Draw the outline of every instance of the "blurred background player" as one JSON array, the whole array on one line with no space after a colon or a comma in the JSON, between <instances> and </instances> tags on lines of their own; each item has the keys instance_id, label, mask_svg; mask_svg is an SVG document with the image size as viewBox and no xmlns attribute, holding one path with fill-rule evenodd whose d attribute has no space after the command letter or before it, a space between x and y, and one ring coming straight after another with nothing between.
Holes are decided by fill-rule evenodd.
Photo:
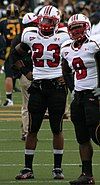
<instances>
[{"instance_id":1,"label":"blurred background player","mask_svg":"<svg viewBox=\"0 0 100 185\"><path fill-rule=\"evenodd\" d=\"M2 67L4 64L5 58L6 46L6 42L3 36L0 34L0 73L3 73ZM2 104L2 95L0 91L0 107ZM1 87L2 89L2 85L1 83Z\"/></svg>"},{"instance_id":2,"label":"blurred background player","mask_svg":"<svg viewBox=\"0 0 100 185\"><path fill-rule=\"evenodd\" d=\"M6 96L6 100L3 105L4 106L12 106L13 104L12 96L13 88L15 83L14 78L14 74L12 69L11 66L12 65L10 60L9 57L11 42L14 38L15 36L21 32L21 28L22 20L23 19L19 18L19 10L17 6L18 5L16 5L12 3L13 4L11 4L7 6L6 15L8 17L1 19L0 24L0 32L4 37L6 41L6 51L4 67L5 75L5 84Z\"/></svg>"},{"instance_id":3,"label":"blurred background player","mask_svg":"<svg viewBox=\"0 0 100 185\"><path fill-rule=\"evenodd\" d=\"M100 32L100 11L95 11L97 12L92 13L89 18L91 22L92 27L91 28L91 34L94 35L99 34Z\"/></svg>"},{"instance_id":4,"label":"blurred background player","mask_svg":"<svg viewBox=\"0 0 100 185\"><path fill-rule=\"evenodd\" d=\"M28 89L31 84L31 80L30 82L25 76L25 75L22 74L21 78L20 79L19 78L21 87L22 95L22 107L21 111L22 117L22 135L21 139L24 140L25 140L28 132L29 121L28 106L28 102L29 98ZM26 13L24 16L22 21L24 29L26 27L32 27L32 30L34 26L35 28L33 29L37 31L36 26L37 28L37 17L34 13L30 12L31 13ZM31 50L29 50L29 51L26 58L22 59L25 61L26 66L30 68L30 71L34 70L33 69L33 64L31 58ZM19 44L21 42L21 38L20 36L20 40Z\"/></svg>"},{"instance_id":5,"label":"blurred background player","mask_svg":"<svg viewBox=\"0 0 100 185\"><path fill-rule=\"evenodd\" d=\"M27 91L30 85L31 85L31 81L30 81L25 77L26 76L22 74L21 71L14 69L16 73L17 74L19 75L19 79L21 88L22 98L22 103L21 114L22 118L21 133L21 139L24 140L25 140L26 137L28 132L29 119L28 110L28 104L29 96L28 91ZM34 13L30 12L31 13L26 13L23 18L22 21L23 26L21 27L23 27L21 33L15 36L15 37L12 41L11 46L11 48L10 57L13 49L14 49L16 45L18 45L21 41L21 35L24 28L29 27L30 27L30 29L37 31L37 17ZM31 50L29 50L26 56L21 59L25 62L24 63L31 72L33 70L33 66L31 58ZM10 60L12 60L11 56L10 58ZM14 63L14 61L11 62Z\"/></svg>"},{"instance_id":6,"label":"blurred background player","mask_svg":"<svg viewBox=\"0 0 100 185\"><path fill-rule=\"evenodd\" d=\"M2 72L2 66L4 65L5 59L6 46L6 42L4 38L1 34L0 32L0 72Z\"/></svg>"},{"instance_id":7,"label":"blurred background player","mask_svg":"<svg viewBox=\"0 0 100 185\"><path fill-rule=\"evenodd\" d=\"M19 14L22 18L26 13L31 12L32 12L33 2L35 0L32 0L32 7L30 4L30 0L29 1L27 0L13 0L12 2L18 6L19 10Z\"/></svg>"}]
</instances>

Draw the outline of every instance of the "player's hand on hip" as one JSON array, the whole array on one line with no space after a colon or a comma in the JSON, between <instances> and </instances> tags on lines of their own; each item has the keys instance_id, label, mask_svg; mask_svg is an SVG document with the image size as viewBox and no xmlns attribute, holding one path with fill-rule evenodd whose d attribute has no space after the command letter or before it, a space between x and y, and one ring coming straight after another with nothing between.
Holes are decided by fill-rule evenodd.
<instances>
[{"instance_id":1,"label":"player's hand on hip","mask_svg":"<svg viewBox=\"0 0 100 185\"><path fill-rule=\"evenodd\" d=\"M98 88L100 87L96 88L92 91L95 97L96 96L100 96L100 88Z\"/></svg>"},{"instance_id":2,"label":"player's hand on hip","mask_svg":"<svg viewBox=\"0 0 100 185\"><path fill-rule=\"evenodd\" d=\"M33 77L32 72L29 72L25 75L27 79L31 81L32 79L33 81Z\"/></svg>"},{"instance_id":3,"label":"player's hand on hip","mask_svg":"<svg viewBox=\"0 0 100 185\"><path fill-rule=\"evenodd\" d=\"M71 93L71 103L74 99L74 95L75 93L74 89Z\"/></svg>"}]
</instances>

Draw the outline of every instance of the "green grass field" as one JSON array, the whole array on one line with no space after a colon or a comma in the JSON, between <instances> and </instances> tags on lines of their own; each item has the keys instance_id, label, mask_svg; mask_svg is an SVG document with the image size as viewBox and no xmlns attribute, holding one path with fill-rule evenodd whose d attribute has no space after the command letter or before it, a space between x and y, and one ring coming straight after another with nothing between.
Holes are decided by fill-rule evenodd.
<instances>
[{"instance_id":1,"label":"green grass field","mask_svg":"<svg viewBox=\"0 0 100 185\"><path fill-rule=\"evenodd\" d=\"M65 178L64 180L60 181L53 180L52 175L53 164L52 141L52 135L50 129L48 120L44 120L40 131L38 135L38 143L33 166L35 179L31 180L21 181L17 181L16 182L15 177L23 167L24 165L24 141L21 141L21 117L20 113L21 105L21 93L13 93L14 105L13 107L6 108L0 107L0 185L32 185L30 184L39 185L49 185L47 184L56 185L61 185L66 184L66 185L70 184L68 182L73 179L80 175L81 169L80 164L80 160L78 150L78 145L75 139L75 135L72 123L68 120L64 120L63 128L65 141L64 149L64 153L62 167L64 172ZM93 170L96 182L96 185L100 185L100 148L93 144L94 146L93 166ZM3 102L5 98L4 83L4 75L0 73L0 86L1 98L2 102Z\"/></svg>"}]
</instances>

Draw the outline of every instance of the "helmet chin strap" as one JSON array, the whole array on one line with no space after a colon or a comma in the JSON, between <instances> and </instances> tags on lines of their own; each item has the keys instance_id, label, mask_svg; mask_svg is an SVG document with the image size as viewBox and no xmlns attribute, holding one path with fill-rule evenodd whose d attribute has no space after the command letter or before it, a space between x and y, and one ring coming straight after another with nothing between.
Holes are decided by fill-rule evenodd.
<instances>
[{"instance_id":1,"label":"helmet chin strap","mask_svg":"<svg viewBox=\"0 0 100 185\"><path fill-rule=\"evenodd\" d=\"M43 38L47 39L55 34L53 33L47 35L43 33L39 30L39 32L38 32L40 36L45 37Z\"/></svg>"},{"instance_id":2,"label":"helmet chin strap","mask_svg":"<svg viewBox=\"0 0 100 185\"><path fill-rule=\"evenodd\" d=\"M41 31L42 35L46 36L50 36L54 35L54 31L49 32L45 31L47 32L43 31Z\"/></svg>"}]
</instances>

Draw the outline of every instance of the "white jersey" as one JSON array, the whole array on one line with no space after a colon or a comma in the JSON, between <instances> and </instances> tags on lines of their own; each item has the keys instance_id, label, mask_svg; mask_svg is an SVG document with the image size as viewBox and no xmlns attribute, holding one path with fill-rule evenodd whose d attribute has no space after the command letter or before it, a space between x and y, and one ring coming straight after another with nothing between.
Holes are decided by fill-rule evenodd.
<instances>
[{"instance_id":1,"label":"white jersey","mask_svg":"<svg viewBox=\"0 0 100 185\"><path fill-rule=\"evenodd\" d=\"M60 29L59 31L52 36L48 38L46 38L40 35L36 29L35 30L30 28L25 28L27 29L24 29L21 40L21 42L25 43L30 47L32 52L33 68L33 78L36 79L51 79L62 76L62 72L60 56L60 50L61 44L65 41L69 39L68 33Z\"/></svg>"},{"instance_id":2,"label":"white jersey","mask_svg":"<svg viewBox=\"0 0 100 185\"><path fill-rule=\"evenodd\" d=\"M97 68L94 56L97 51L100 50L100 35L96 35L91 37L88 42L84 43L83 44L80 49L76 48L74 48L73 41L71 40L68 41L63 43L61 47L61 53L62 57L68 61L69 66L73 71L74 69L75 74L74 79L75 85L75 89L76 91L80 91L88 89L93 89L97 87L98 83L97 72Z\"/></svg>"},{"instance_id":3,"label":"white jersey","mask_svg":"<svg viewBox=\"0 0 100 185\"><path fill-rule=\"evenodd\" d=\"M100 20L99 23L95 25L94 23L92 26L91 31L91 35L93 35L100 34Z\"/></svg>"}]
</instances>

